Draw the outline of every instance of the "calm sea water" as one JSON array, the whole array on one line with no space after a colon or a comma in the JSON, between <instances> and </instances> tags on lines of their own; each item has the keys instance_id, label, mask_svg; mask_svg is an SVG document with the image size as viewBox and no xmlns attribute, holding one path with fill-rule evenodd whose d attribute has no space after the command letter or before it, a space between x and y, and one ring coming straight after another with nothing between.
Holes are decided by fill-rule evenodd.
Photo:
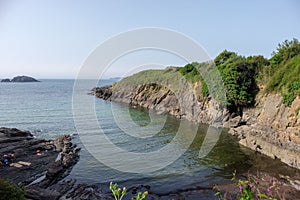
<instances>
[{"instance_id":1,"label":"calm sea water","mask_svg":"<svg viewBox=\"0 0 300 200\"><path fill-rule=\"evenodd\" d=\"M171 116L167 116L161 119L162 127L160 131L154 136L144 140L131 137L125 134L115 122L110 113L112 104L120 111L124 110L128 112L128 105L113 103L101 100L87 94L91 88L91 81L87 80L82 80L82 87L80 91L82 97L95 99L95 107L98 120L110 140L122 148L134 152L148 152L156 150L169 143L175 135L178 130L179 123L186 123L186 127L184 133L187 137L197 126L198 129L196 137L188 150L178 159L172 164L161 170L146 174L125 173L114 170L97 161L83 146L77 133L73 118L72 103L73 80L42 80L42 82L34 83L0 83L0 126L11 127L28 130L36 134L37 137L50 138L54 138L59 135L68 134L74 135L74 142L78 144L82 148L80 161L73 169L69 178L75 178L81 183L98 184L103 185L104 191L110 181L117 182L122 186L135 186L141 184L146 184L151 186L151 190L158 193L164 193L188 190L192 190L198 187L204 187L212 185L221 181L225 181L231 178L232 173L235 169L240 173L250 170L261 170L276 174L292 174L293 170L278 162L265 157L258 155L251 151L238 145L234 137L227 134L226 130L223 130L220 139L217 144L209 154L205 157L200 159L198 156L201 145L208 127L205 125L198 125L190 122L178 120ZM149 125L149 116L147 110L140 108L129 108L129 113L138 126L142 126ZM90 116L83 116L86 126L86 131L92 136L97 134L90 125ZM197 197L191 195L187 199L206 199L214 193L208 191L207 196ZM97 85L105 85L110 84L116 80L111 79L109 80L103 80ZM158 129L156 125L148 127L149 131ZM158 123L161 116L157 115ZM122 117L121 111L118 117ZM93 144L94 140L88 141Z\"/></svg>"}]
</instances>

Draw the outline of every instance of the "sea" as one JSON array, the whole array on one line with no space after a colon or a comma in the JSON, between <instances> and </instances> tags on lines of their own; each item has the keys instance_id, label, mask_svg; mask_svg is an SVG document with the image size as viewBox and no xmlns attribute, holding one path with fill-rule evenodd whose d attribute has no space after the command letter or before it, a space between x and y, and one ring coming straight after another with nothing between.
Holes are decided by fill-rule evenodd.
<instances>
[{"instance_id":1,"label":"sea","mask_svg":"<svg viewBox=\"0 0 300 200\"><path fill-rule=\"evenodd\" d=\"M73 138L73 143L81 148L80 159L66 179L74 178L78 183L97 184L107 192L110 181L126 187L150 186L151 192L167 196L171 194L184 194L185 199L209 199L214 197L214 191L209 190L200 195L192 191L213 187L213 185L224 182L229 182L232 177L232 173L236 170L238 174L246 173L250 171L264 171L274 175L292 175L294 171L280 162L256 153L238 144L237 139L229 134L227 129L221 129L219 139L207 156L199 157L199 152L209 126L205 124L198 124L166 115L161 115L136 106L102 100L89 94L93 86L102 86L111 84L119 80L114 78L97 81L93 80L80 80L80 90L76 90L77 95L93 103L95 112L91 114L84 111L87 106L83 103L80 107L74 107L74 88L75 80L49 79L39 80L42 82L24 83L0 83L0 127L8 127L31 131L36 137L52 139L60 135L70 134ZM138 172L122 170L126 164L139 163L139 169L151 169L148 163L138 162L139 156L127 160L126 154L117 155L119 160L112 162L114 166L107 164L110 159L116 159L115 155L111 157L102 153L107 149L105 145L101 146L101 142L97 139L100 134L104 134L106 139L119 148L128 152L141 153L145 156L154 151L158 152L171 142L180 131L183 137L187 138L191 135L195 134L191 144L183 152L180 145L173 145L174 153L180 150L183 154L165 166L153 171ZM79 131L76 122L76 116L85 127ZM95 117L101 129L101 133L93 125ZM152 134L137 137L140 132ZM185 124L184 129L179 128L180 124ZM133 134L128 136L128 130ZM166 158L172 157L170 153Z\"/></svg>"}]
</instances>

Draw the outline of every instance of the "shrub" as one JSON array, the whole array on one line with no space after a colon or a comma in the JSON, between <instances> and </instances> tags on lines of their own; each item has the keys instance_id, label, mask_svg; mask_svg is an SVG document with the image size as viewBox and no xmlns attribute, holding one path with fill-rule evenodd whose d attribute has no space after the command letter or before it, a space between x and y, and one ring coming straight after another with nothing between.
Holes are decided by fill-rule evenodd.
<instances>
[{"instance_id":1,"label":"shrub","mask_svg":"<svg viewBox=\"0 0 300 200\"><path fill-rule=\"evenodd\" d=\"M7 181L2 179L0 179L0 199L18 200L25 200L26 198L24 196L24 190L22 188Z\"/></svg>"},{"instance_id":2,"label":"shrub","mask_svg":"<svg viewBox=\"0 0 300 200\"><path fill-rule=\"evenodd\" d=\"M115 200L122 200L125 195L126 195L127 191L128 190L124 187L123 189L119 188L117 184L115 183L114 185L111 181L110 184L109 188L111 191ZM137 195L133 197L133 200L141 200L145 199L148 194L148 192L146 191L142 193L140 192L139 191Z\"/></svg>"}]
</instances>

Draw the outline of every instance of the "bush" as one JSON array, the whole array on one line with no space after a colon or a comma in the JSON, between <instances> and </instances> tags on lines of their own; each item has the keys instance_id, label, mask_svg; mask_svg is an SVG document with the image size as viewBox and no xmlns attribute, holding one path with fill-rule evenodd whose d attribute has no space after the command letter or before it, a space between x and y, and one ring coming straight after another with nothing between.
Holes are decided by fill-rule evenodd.
<instances>
[{"instance_id":1,"label":"bush","mask_svg":"<svg viewBox=\"0 0 300 200\"><path fill-rule=\"evenodd\" d=\"M294 39L290 41L286 40L280 44L278 44L277 50L272 53L272 58L270 59L270 63L273 69L274 69L280 65L281 64L286 62L290 59L300 54L300 44L298 40L294 38Z\"/></svg>"},{"instance_id":2,"label":"bush","mask_svg":"<svg viewBox=\"0 0 300 200\"><path fill-rule=\"evenodd\" d=\"M238 110L243 107L253 106L255 98L258 89L255 78L260 70L261 71L262 66L266 63L265 59L261 56L250 57L246 58L242 56L240 56L233 52L229 52L226 50L219 54L214 61L217 67L221 74L225 87L227 96L228 104L229 109L233 111Z\"/></svg>"},{"instance_id":3,"label":"bush","mask_svg":"<svg viewBox=\"0 0 300 200\"><path fill-rule=\"evenodd\" d=\"M201 91L202 97L208 97L209 95L209 90L207 85L203 78L198 71L201 66L205 64L206 63L201 63L201 64L194 62L195 63L188 64L183 67L179 68L178 71L189 81L193 83L201 81L202 90Z\"/></svg>"},{"instance_id":4,"label":"bush","mask_svg":"<svg viewBox=\"0 0 300 200\"><path fill-rule=\"evenodd\" d=\"M294 94L293 93L289 93L287 94L282 94L283 100L283 104L289 107L290 107L295 98Z\"/></svg>"},{"instance_id":5,"label":"bush","mask_svg":"<svg viewBox=\"0 0 300 200\"><path fill-rule=\"evenodd\" d=\"M0 179L0 199L5 200L25 200L26 198L24 196L24 190L18 186L14 185L7 181L2 179Z\"/></svg>"},{"instance_id":6,"label":"bush","mask_svg":"<svg viewBox=\"0 0 300 200\"><path fill-rule=\"evenodd\" d=\"M300 55L297 55L287 61L286 62L279 65L276 70L271 77L268 82L265 89L265 92L277 92L281 93L283 98L283 102L286 106L290 106L295 98L296 96L300 96L300 76L299 78L300 70Z\"/></svg>"}]
</instances>

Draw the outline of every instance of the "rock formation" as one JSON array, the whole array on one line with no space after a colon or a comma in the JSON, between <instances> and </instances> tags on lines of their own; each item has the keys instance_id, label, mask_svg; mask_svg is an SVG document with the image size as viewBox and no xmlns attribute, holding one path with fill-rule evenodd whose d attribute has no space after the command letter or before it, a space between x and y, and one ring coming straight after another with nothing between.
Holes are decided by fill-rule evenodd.
<instances>
[{"instance_id":1,"label":"rock formation","mask_svg":"<svg viewBox=\"0 0 300 200\"><path fill-rule=\"evenodd\" d=\"M23 131L13 128L2 128L0 130L0 153L1 157L0 172L0 177L11 181L16 184L20 184L25 187L26 197L30 199L57 199L65 194L50 189L50 187L55 185L69 174L72 168L77 162L79 159L79 150L71 141L71 137L67 135L61 136L54 140L35 139L29 131ZM12 156L10 159L9 163L4 163L2 159L3 156Z\"/></svg>"},{"instance_id":2,"label":"rock formation","mask_svg":"<svg viewBox=\"0 0 300 200\"><path fill-rule=\"evenodd\" d=\"M11 82L10 79L6 78L7 79L2 79L1 82Z\"/></svg>"},{"instance_id":3,"label":"rock formation","mask_svg":"<svg viewBox=\"0 0 300 200\"><path fill-rule=\"evenodd\" d=\"M230 129L229 133L239 136L239 143L254 150L274 158L279 159L283 162L293 167L300 168L300 97L295 98L290 108L284 105L281 95L277 94L273 94L257 95L255 107L244 109L241 115L230 113L216 102L210 98L202 98L197 95L200 86L195 83L193 84L194 94L189 94L184 91L176 95L171 90L164 86L157 84L133 84L134 80L129 84L124 84L121 80L120 84L116 84L112 86L99 87L92 90L95 96L103 99L118 102L122 102L130 104L137 105L150 109L157 110L158 113L167 113L175 116L179 118L184 118L195 122L211 124L215 126L222 126Z\"/></svg>"},{"instance_id":4,"label":"rock formation","mask_svg":"<svg viewBox=\"0 0 300 200\"><path fill-rule=\"evenodd\" d=\"M12 79L13 80L7 79L2 79L1 82L39 82L39 81L31 77L27 76L17 76Z\"/></svg>"}]
</instances>

